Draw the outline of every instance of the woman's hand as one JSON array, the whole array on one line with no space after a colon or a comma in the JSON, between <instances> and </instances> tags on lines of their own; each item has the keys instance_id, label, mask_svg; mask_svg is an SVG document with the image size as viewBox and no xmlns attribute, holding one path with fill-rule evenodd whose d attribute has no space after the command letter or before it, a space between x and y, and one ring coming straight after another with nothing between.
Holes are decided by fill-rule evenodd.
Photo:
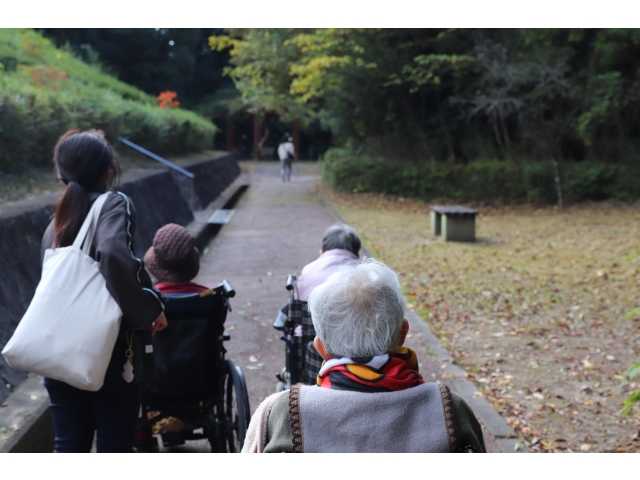
<instances>
[{"instance_id":1,"label":"woman's hand","mask_svg":"<svg viewBox=\"0 0 640 480\"><path fill-rule=\"evenodd\" d=\"M152 324L152 333L151 331L152 336L154 336L156 332L160 331L166 328L167 326L167 320L164 314L164 312L162 312L156 319Z\"/></svg>"}]
</instances>

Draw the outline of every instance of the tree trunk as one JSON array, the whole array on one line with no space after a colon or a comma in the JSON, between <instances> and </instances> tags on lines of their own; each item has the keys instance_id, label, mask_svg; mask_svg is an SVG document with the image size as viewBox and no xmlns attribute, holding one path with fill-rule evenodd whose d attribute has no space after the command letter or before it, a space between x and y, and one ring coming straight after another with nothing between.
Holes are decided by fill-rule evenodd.
<instances>
[{"instance_id":1,"label":"tree trunk","mask_svg":"<svg viewBox=\"0 0 640 480\"><path fill-rule=\"evenodd\" d=\"M505 158L506 160L506 155L505 151L500 135L498 128L496 116L497 116L495 112L491 112L491 122L495 137L501 153L504 159Z\"/></svg>"},{"instance_id":2,"label":"tree trunk","mask_svg":"<svg viewBox=\"0 0 640 480\"><path fill-rule=\"evenodd\" d=\"M436 162L436 159L433 153L427 140L422 131L422 127L423 123L419 124L416 121L415 116L410 104L405 103L405 110L409 118L410 122L416 129L419 138L431 162L432 166L434 166ZM423 117L423 112L421 112L421 117Z\"/></svg>"},{"instance_id":3,"label":"tree trunk","mask_svg":"<svg viewBox=\"0 0 640 480\"><path fill-rule=\"evenodd\" d=\"M453 145L445 122L443 110L440 99L439 92L439 87L440 86L436 85L436 101L439 113L440 122L444 132L448 151L450 159L455 163L455 153Z\"/></svg>"},{"instance_id":4,"label":"tree trunk","mask_svg":"<svg viewBox=\"0 0 640 480\"><path fill-rule=\"evenodd\" d=\"M255 160L261 160L259 144L261 136L261 130L262 128L260 116L258 114L254 114L253 138L253 156Z\"/></svg>"},{"instance_id":5,"label":"tree trunk","mask_svg":"<svg viewBox=\"0 0 640 480\"><path fill-rule=\"evenodd\" d=\"M231 115L227 114L226 133L226 151L230 152L234 151L235 147L235 137L234 120Z\"/></svg>"},{"instance_id":6,"label":"tree trunk","mask_svg":"<svg viewBox=\"0 0 640 480\"><path fill-rule=\"evenodd\" d=\"M559 170L559 165L557 159L554 154L553 160L554 170L554 179L556 187L558 200L558 207L561 212L564 208L563 199L563 195L561 182Z\"/></svg>"},{"instance_id":7,"label":"tree trunk","mask_svg":"<svg viewBox=\"0 0 640 480\"><path fill-rule=\"evenodd\" d=\"M425 150L430 159L432 166L435 166L436 160L434 156L427 140L420 128L418 125L417 131L418 135Z\"/></svg>"},{"instance_id":8,"label":"tree trunk","mask_svg":"<svg viewBox=\"0 0 640 480\"><path fill-rule=\"evenodd\" d=\"M501 110L499 110L498 115L498 117L503 134L506 146L507 159L511 161L511 154L510 139L506 126L504 122L503 115Z\"/></svg>"},{"instance_id":9,"label":"tree trunk","mask_svg":"<svg viewBox=\"0 0 640 480\"><path fill-rule=\"evenodd\" d=\"M555 142L552 142L541 118L537 120L546 142L550 153L552 157L552 161L554 169L554 180L557 192L558 206L559 210L563 211L564 207L562 187L559 170L558 156L556 146L559 142L559 140L563 134L563 129L561 128L558 134L559 135Z\"/></svg>"},{"instance_id":10,"label":"tree trunk","mask_svg":"<svg viewBox=\"0 0 640 480\"><path fill-rule=\"evenodd\" d=\"M620 150L621 156L623 163L628 163L628 158L626 153L625 144L625 139L624 130L621 119L619 108L615 108L614 114L618 132L618 146Z\"/></svg>"}]
</instances>

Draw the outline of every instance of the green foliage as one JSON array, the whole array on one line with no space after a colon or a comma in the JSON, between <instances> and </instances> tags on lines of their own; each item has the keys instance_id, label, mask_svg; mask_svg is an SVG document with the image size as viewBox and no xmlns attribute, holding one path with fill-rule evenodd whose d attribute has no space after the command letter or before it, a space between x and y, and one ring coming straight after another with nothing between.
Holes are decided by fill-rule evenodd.
<instances>
[{"instance_id":1,"label":"green foliage","mask_svg":"<svg viewBox=\"0 0 640 480\"><path fill-rule=\"evenodd\" d=\"M0 29L0 63L8 62L14 67L8 71L15 71L18 65L34 66L39 65L44 65L57 68L62 71L68 72L77 81L113 91L124 98L155 106L153 98L135 87L119 81L112 76L102 72L98 66L88 64L79 60L68 50L56 49L51 42L34 31L26 29Z\"/></svg>"},{"instance_id":2,"label":"green foliage","mask_svg":"<svg viewBox=\"0 0 640 480\"><path fill-rule=\"evenodd\" d=\"M414 58L415 64L409 64L404 66L402 72L408 81L415 85L410 89L411 94L419 91L420 87L424 85L441 85L443 75L450 73L456 74L472 65L475 59L468 55L428 54L430 55L419 55ZM390 83L401 83L400 77L392 74L392 78L397 80Z\"/></svg>"},{"instance_id":3,"label":"green foliage","mask_svg":"<svg viewBox=\"0 0 640 480\"><path fill-rule=\"evenodd\" d=\"M483 158L587 161L637 165L639 156L640 72L634 59L640 55L640 35L636 29L257 29L231 30L230 36L211 41L214 49L230 48L232 66L227 71L242 94L242 103L254 112L272 112L291 117L320 119L338 141L361 153L388 158L426 159L436 162L468 162ZM609 181L609 173L591 171L574 186L582 190L593 176ZM594 197L609 195L609 192L595 192Z\"/></svg>"},{"instance_id":4,"label":"green foliage","mask_svg":"<svg viewBox=\"0 0 640 480\"><path fill-rule=\"evenodd\" d=\"M44 36L55 42L56 46L70 51L90 65L97 65L105 71L114 75L123 82L134 86L146 93L155 96L162 91L176 91L183 108L201 111L208 117L216 112L201 110L203 97L213 94L221 88L233 86L231 80L222 77L222 67L228 63L228 52L212 52L207 47L207 40L210 35L218 33L219 29L177 28L47 28L42 30Z\"/></svg>"},{"instance_id":5,"label":"green foliage","mask_svg":"<svg viewBox=\"0 0 640 480\"><path fill-rule=\"evenodd\" d=\"M230 48L235 67L225 67L225 74L233 79L237 90L240 92L243 106L252 113L260 113L269 112L278 113L283 120L305 119L309 118L309 111L292 97L290 93L291 76L290 67L297 51L296 47L289 43L295 31L291 29L239 29L231 31L231 36L213 36L209 38L210 49L218 51Z\"/></svg>"},{"instance_id":6,"label":"green foliage","mask_svg":"<svg viewBox=\"0 0 640 480\"><path fill-rule=\"evenodd\" d=\"M520 202L527 201L554 203L557 198L553 181L554 172L550 162L512 162L492 160L481 160L464 164L440 163L417 163L404 160L352 154L348 148L329 150L323 160L323 180L332 187L345 191L380 192L429 200L436 198L472 201L499 200L505 202ZM571 163L565 162L559 166L565 181L565 196L569 201L596 200L607 198L629 199L638 194L636 190L625 190L625 185L635 188L632 184L640 181L640 171L624 170L614 165L592 162Z\"/></svg>"},{"instance_id":7,"label":"green foliage","mask_svg":"<svg viewBox=\"0 0 640 480\"><path fill-rule=\"evenodd\" d=\"M640 388L626 398L623 407L622 415L626 415L630 414L635 404L640 403ZM627 370L623 375L623 379L624 379L619 388L624 387L627 383L640 374L640 363L636 363L627 369ZM628 320L637 316L640 317L640 307L628 311L626 317ZM640 258L640 255L635 254L627 257L626 260L634 260Z\"/></svg>"},{"instance_id":8,"label":"green foliage","mask_svg":"<svg viewBox=\"0 0 640 480\"><path fill-rule=\"evenodd\" d=\"M216 126L192 112L179 109L162 110L158 108L154 98L99 71L96 67L84 63L67 52L54 48L50 42L33 31L0 29L0 59L12 58L14 67L0 69L0 171L14 171L50 163L52 149L58 137L67 129L73 127L102 129L114 144L117 136L123 136L159 154L190 152L212 147ZM42 72L48 80L44 83L34 78L35 72Z\"/></svg>"},{"instance_id":9,"label":"green foliage","mask_svg":"<svg viewBox=\"0 0 640 480\"><path fill-rule=\"evenodd\" d=\"M626 398L623 406L622 415L626 415L630 414L635 404L640 403L640 388ZM627 383L640 374L640 363L636 363L624 372L623 376L624 380L620 386L620 387L624 387Z\"/></svg>"},{"instance_id":10,"label":"green foliage","mask_svg":"<svg viewBox=\"0 0 640 480\"><path fill-rule=\"evenodd\" d=\"M583 199L602 200L609 198L621 198L626 199L633 198L633 192L622 189L617 181L622 172L619 166L604 163L585 162L570 166L571 173L566 179L565 184L566 196L569 201L578 201Z\"/></svg>"}]
</instances>

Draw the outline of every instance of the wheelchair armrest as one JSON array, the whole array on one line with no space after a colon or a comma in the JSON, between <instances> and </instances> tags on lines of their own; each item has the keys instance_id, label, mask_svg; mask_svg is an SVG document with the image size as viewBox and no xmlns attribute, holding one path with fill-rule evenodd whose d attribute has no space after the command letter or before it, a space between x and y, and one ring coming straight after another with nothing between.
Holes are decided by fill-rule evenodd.
<instances>
[{"instance_id":1,"label":"wheelchair armrest","mask_svg":"<svg viewBox=\"0 0 640 480\"><path fill-rule=\"evenodd\" d=\"M278 330L283 330L286 324L288 317L280 310L277 317L274 321L273 323L273 327Z\"/></svg>"}]
</instances>

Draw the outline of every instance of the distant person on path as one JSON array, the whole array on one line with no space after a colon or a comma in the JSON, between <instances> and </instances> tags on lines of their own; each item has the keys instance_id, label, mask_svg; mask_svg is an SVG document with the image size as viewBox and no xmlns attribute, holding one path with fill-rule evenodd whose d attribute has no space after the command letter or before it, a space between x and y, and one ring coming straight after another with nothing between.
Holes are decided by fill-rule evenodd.
<instances>
[{"instance_id":1,"label":"distant person on path","mask_svg":"<svg viewBox=\"0 0 640 480\"><path fill-rule=\"evenodd\" d=\"M262 402L252 417L243 449L244 453L311 452L486 452L480 424L465 401L442 384L426 383L420 375L415 351L402 346L410 326L404 317L405 304L401 286L395 271L372 259L365 259L359 264L342 267L325 282L313 290L309 297L309 307L317 335L313 344L324 359L316 386L292 386L290 390L273 394Z\"/></svg>"},{"instance_id":2,"label":"distant person on path","mask_svg":"<svg viewBox=\"0 0 640 480\"><path fill-rule=\"evenodd\" d=\"M278 147L277 151L280 162L282 182L284 183L286 180L291 181L291 177L292 161L296 158L295 153L295 148L292 139L287 132L283 137Z\"/></svg>"},{"instance_id":3,"label":"distant person on path","mask_svg":"<svg viewBox=\"0 0 640 480\"><path fill-rule=\"evenodd\" d=\"M123 312L120 330L106 374L103 386L96 392L82 390L57 380L45 378L44 384L49 393L55 430L55 452L90 452L96 432L98 452L133 452L133 444L141 397L141 387L137 381L125 380L122 372L128 358L125 354L128 348L127 331L133 328L150 327L153 334L168 326L163 312L164 305L158 292L152 289L152 284L141 260L136 256L132 246L136 223L136 210L131 200L123 193L115 191L107 199L102 208L89 254L99 265L99 270L104 277L109 291ZM41 246L42 259L46 249L68 246L72 244L93 202L104 192L116 186L121 173L116 154L101 131L72 129L66 132L58 141L54 150L54 162L58 178L67 186L56 207L54 217L45 232ZM91 312L87 312L85 321L92 322Z\"/></svg>"}]
</instances>

